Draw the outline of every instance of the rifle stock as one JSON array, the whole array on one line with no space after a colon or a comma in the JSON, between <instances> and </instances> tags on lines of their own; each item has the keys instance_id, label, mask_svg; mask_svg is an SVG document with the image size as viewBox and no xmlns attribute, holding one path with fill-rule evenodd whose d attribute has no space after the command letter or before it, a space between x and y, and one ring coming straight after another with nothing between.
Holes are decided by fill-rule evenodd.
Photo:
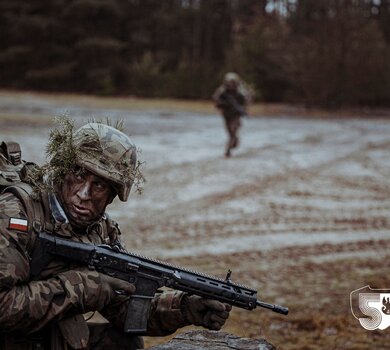
<instances>
[{"instance_id":1,"label":"rifle stock","mask_svg":"<svg viewBox=\"0 0 390 350\"><path fill-rule=\"evenodd\" d=\"M122 252L106 245L97 245L73 241L48 234L43 232L37 238L32 258L30 273L35 278L48 262L54 258L58 258L79 263L100 272L135 284L136 292L130 299L124 332L141 334L146 332L150 304L157 290L162 287L167 287L203 297L220 301L243 309L252 310L258 306L263 307L284 315L288 315L288 308L277 305L265 303L257 299L257 291L239 284L231 282L229 272L225 280L210 276L136 254L127 252Z\"/></svg>"}]
</instances>

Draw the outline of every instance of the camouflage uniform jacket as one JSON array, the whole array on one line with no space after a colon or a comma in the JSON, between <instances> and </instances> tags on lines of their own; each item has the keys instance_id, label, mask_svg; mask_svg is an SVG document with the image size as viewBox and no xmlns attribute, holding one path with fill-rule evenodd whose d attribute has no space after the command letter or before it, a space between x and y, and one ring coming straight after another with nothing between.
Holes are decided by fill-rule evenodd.
<instances>
[{"instance_id":1,"label":"camouflage uniform jacket","mask_svg":"<svg viewBox=\"0 0 390 350\"><path fill-rule=\"evenodd\" d=\"M213 95L213 99L215 104L217 108L221 109L222 113L225 118L236 118L247 114L246 111L246 107L250 100L250 94L242 86L235 90L229 90L222 84L215 92Z\"/></svg>"},{"instance_id":2,"label":"camouflage uniform jacket","mask_svg":"<svg viewBox=\"0 0 390 350\"><path fill-rule=\"evenodd\" d=\"M22 203L15 195L6 192L0 195L0 342L1 336L14 337L29 337L33 338L38 334L44 332L57 321L85 313L77 302L82 285L76 281L67 281L57 276L61 272L74 268L64 261L53 261L41 273L39 277L32 280L30 274L30 254L36 232L28 227L14 225L17 219L26 219L30 222L32 218L27 218L25 209ZM45 225L55 227L55 233L69 239L87 242L112 244L120 239L120 232L117 224L111 220L105 217L89 227L84 235L78 235L74 233L69 223L61 223L52 218L61 214L61 208L53 195L43 194L39 202L42 206L45 217ZM157 294L153 300L148 326L149 335L167 335L186 325L180 310L181 292L174 291L170 293L166 292ZM98 311L109 321L122 329L127 308L127 301L119 305L109 305Z\"/></svg>"}]
</instances>

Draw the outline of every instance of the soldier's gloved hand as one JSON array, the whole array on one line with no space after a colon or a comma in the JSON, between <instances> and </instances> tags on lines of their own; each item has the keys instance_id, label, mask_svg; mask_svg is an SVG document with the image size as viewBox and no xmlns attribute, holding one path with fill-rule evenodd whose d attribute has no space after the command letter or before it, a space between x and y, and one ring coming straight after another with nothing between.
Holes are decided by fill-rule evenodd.
<instances>
[{"instance_id":1,"label":"soldier's gloved hand","mask_svg":"<svg viewBox=\"0 0 390 350\"><path fill-rule=\"evenodd\" d=\"M213 330L220 330L225 323L229 316L229 312L231 311L231 305L225 304L215 300L207 299L195 295L191 296L185 295L183 298L181 305L181 311L185 319L191 324L198 326L202 326L208 329Z\"/></svg>"},{"instance_id":2,"label":"soldier's gloved hand","mask_svg":"<svg viewBox=\"0 0 390 350\"><path fill-rule=\"evenodd\" d=\"M129 296L135 292L135 286L132 284L122 280L115 278L109 276L87 268L79 268L60 273L58 276L67 291L67 297L70 298L73 303L80 307L83 312L92 311L96 311L113 302L118 302L126 300Z\"/></svg>"}]
</instances>

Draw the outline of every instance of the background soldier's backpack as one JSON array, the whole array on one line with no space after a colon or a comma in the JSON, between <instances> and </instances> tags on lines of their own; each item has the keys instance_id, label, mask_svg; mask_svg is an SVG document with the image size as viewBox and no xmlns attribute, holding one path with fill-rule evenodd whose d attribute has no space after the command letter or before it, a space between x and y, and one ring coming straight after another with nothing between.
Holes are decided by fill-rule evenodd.
<instances>
[{"instance_id":1,"label":"background soldier's backpack","mask_svg":"<svg viewBox=\"0 0 390 350\"><path fill-rule=\"evenodd\" d=\"M31 222L37 221L42 222L43 214L41 206L33 198L33 189L28 180L28 172L34 167L38 166L34 163L22 161L21 147L18 143L10 141L11 142L2 142L0 146L0 193L9 192L15 195L23 204L26 211L27 217L31 219Z\"/></svg>"}]
</instances>

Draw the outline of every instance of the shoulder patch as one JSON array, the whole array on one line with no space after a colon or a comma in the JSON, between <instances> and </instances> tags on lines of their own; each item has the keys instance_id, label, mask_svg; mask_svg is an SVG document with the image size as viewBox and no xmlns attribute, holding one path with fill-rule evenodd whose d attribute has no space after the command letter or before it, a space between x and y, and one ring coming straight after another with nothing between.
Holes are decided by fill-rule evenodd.
<instances>
[{"instance_id":1,"label":"shoulder patch","mask_svg":"<svg viewBox=\"0 0 390 350\"><path fill-rule=\"evenodd\" d=\"M24 232L28 231L28 220L24 219L16 218L9 218L9 222L8 229L15 230L24 231Z\"/></svg>"}]
</instances>

